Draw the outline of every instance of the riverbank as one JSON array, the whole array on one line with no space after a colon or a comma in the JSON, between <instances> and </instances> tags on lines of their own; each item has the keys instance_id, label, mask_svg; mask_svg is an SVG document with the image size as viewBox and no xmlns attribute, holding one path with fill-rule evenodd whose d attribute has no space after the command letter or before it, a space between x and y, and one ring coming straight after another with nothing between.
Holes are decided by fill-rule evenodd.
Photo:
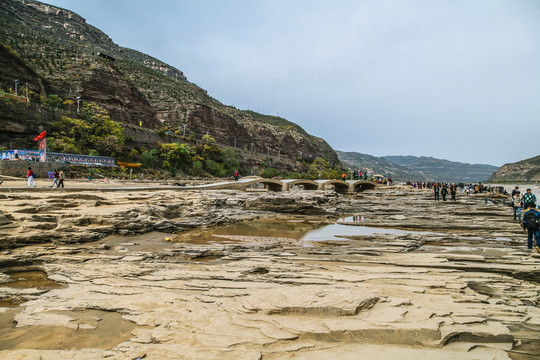
<instances>
[{"instance_id":1,"label":"riverbank","mask_svg":"<svg viewBox=\"0 0 540 360\"><path fill-rule=\"evenodd\" d=\"M130 359L145 355L149 359L308 359L342 358L347 359L433 359L531 359L540 354L539 255L526 252L526 236L512 218L508 200L501 196L459 196L456 202L434 202L430 191L394 186L344 196L331 191L247 192L226 190L182 191L171 189L104 191L94 182L95 192L70 193L59 189L18 189L0 194L6 224L0 226L1 255L0 321L3 325L0 358L21 359L45 358ZM359 215L344 219L341 226L402 229L392 234L347 232L307 242L297 233L323 227L346 215ZM194 241L209 228L255 222L267 232L218 233L218 240ZM15 288L12 281L26 272L45 274L54 286L41 280ZM283 223L272 232L270 223ZM39 337L38 333L51 333L55 336Z\"/></svg>"}]
</instances>

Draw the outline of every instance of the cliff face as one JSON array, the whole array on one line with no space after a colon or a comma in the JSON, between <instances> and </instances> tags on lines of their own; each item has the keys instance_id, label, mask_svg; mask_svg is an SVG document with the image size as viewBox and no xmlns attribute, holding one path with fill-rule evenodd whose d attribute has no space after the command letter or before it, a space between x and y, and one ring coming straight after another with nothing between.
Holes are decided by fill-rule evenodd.
<instances>
[{"instance_id":1,"label":"cliff face","mask_svg":"<svg viewBox=\"0 0 540 360\"><path fill-rule=\"evenodd\" d=\"M147 101L143 94L138 91L135 86L125 79L123 75L113 66L106 61L100 61L88 75L81 84L81 96L83 100L98 103L107 109L111 118L123 123L134 124L138 125L142 123L146 128L157 129L159 125L155 112Z\"/></svg>"},{"instance_id":2,"label":"cliff face","mask_svg":"<svg viewBox=\"0 0 540 360\"><path fill-rule=\"evenodd\" d=\"M501 167L494 172L489 179L489 181L496 182L540 182L540 156L539 156L514 163L506 164Z\"/></svg>"},{"instance_id":3,"label":"cliff face","mask_svg":"<svg viewBox=\"0 0 540 360\"><path fill-rule=\"evenodd\" d=\"M284 119L263 115L226 106L209 96L205 90L187 81L182 72L148 55L116 45L111 38L98 29L88 24L84 18L70 11L31 0L5 0L0 3L0 43L12 49L9 63L3 62L0 72L0 86L3 90L12 88L15 76L28 85L35 97L53 95L72 100L74 104L65 106L72 110L76 107L76 97L81 97L83 101L94 102L108 110L112 119L128 126L141 126L146 129L171 131L177 134L183 134L185 124L186 134L200 138L207 132L221 145L240 148L263 154L278 155L295 159L300 155L313 158L320 156L331 162L338 163L337 155L325 141L308 134L299 126ZM111 57L102 57L100 53ZM143 145L134 143L134 147Z\"/></svg>"}]
</instances>

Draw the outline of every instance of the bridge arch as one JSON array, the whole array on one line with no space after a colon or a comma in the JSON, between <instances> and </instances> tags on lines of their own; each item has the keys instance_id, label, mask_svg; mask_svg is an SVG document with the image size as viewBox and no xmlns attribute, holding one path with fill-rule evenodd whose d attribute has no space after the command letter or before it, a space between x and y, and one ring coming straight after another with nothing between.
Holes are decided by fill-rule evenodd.
<instances>
[{"instance_id":1,"label":"bridge arch","mask_svg":"<svg viewBox=\"0 0 540 360\"><path fill-rule=\"evenodd\" d=\"M334 191L338 192L339 193L345 193L349 191L349 185L347 182L340 180L320 180L316 182L321 185L320 187L325 189L328 185L332 185L334 187Z\"/></svg>"},{"instance_id":2,"label":"bridge arch","mask_svg":"<svg viewBox=\"0 0 540 360\"><path fill-rule=\"evenodd\" d=\"M299 185L303 186L304 190L318 190L319 188L319 184L312 180L306 179L285 179L287 180L282 180L283 186L283 191L289 190L295 185Z\"/></svg>"},{"instance_id":3,"label":"bridge arch","mask_svg":"<svg viewBox=\"0 0 540 360\"><path fill-rule=\"evenodd\" d=\"M366 190L374 189L377 185L376 183L368 181L357 181L351 184L351 190L354 192L360 192Z\"/></svg>"},{"instance_id":4,"label":"bridge arch","mask_svg":"<svg viewBox=\"0 0 540 360\"><path fill-rule=\"evenodd\" d=\"M284 187L284 184L280 181L275 179L271 179L259 178L261 179L257 179L249 181L248 187L250 185L262 183L269 191L274 191L278 192L279 191L283 191Z\"/></svg>"}]
</instances>

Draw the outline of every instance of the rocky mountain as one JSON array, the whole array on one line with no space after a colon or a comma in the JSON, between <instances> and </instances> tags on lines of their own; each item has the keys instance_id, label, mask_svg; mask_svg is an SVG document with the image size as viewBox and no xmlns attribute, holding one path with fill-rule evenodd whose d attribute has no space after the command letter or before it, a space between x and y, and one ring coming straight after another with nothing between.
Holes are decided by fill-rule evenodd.
<instances>
[{"instance_id":1,"label":"rocky mountain","mask_svg":"<svg viewBox=\"0 0 540 360\"><path fill-rule=\"evenodd\" d=\"M413 171L405 167L393 163L384 158L355 152L346 152L335 150L341 162L354 169L366 171L371 170L375 174L380 174L391 178L396 181L426 181L433 180L421 172Z\"/></svg>"},{"instance_id":2,"label":"rocky mountain","mask_svg":"<svg viewBox=\"0 0 540 360\"><path fill-rule=\"evenodd\" d=\"M149 146L157 141L180 142L183 134L199 139L208 132L220 146L236 147L244 159L261 159L261 154L274 158L275 168L289 158L288 167L303 166L294 163L301 152L305 158L323 157L330 162L338 163L337 154L323 139L306 133L301 127L285 119L237 109L223 104L208 95L205 90L188 81L180 70L148 55L116 45L109 36L86 22L84 18L71 11L31 0L2 0L0 7L0 89L14 91L15 79L19 80L19 89L28 88L30 101L55 95L71 102L64 110L74 112L78 96L82 102L94 102L107 110L112 119L123 124L129 131L133 147ZM46 110L29 108L28 114L22 115L5 108L0 110L0 129L3 134L0 140L9 138L9 143L0 143L5 146L29 146L36 127L46 128L59 114L43 114Z\"/></svg>"},{"instance_id":3,"label":"rocky mountain","mask_svg":"<svg viewBox=\"0 0 540 360\"><path fill-rule=\"evenodd\" d=\"M489 181L496 182L536 182L540 181L540 155L532 158L524 160L514 163L506 164L498 169L490 176Z\"/></svg>"},{"instance_id":4,"label":"rocky mountain","mask_svg":"<svg viewBox=\"0 0 540 360\"><path fill-rule=\"evenodd\" d=\"M391 156L377 157L361 153L336 151L340 160L348 166L354 169L371 170L382 175L391 177L395 180L400 181L430 181L453 182L478 182L487 180L497 167L491 165L475 164L469 164L428 157L402 156Z\"/></svg>"},{"instance_id":5,"label":"rocky mountain","mask_svg":"<svg viewBox=\"0 0 540 360\"><path fill-rule=\"evenodd\" d=\"M483 164L471 164L456 162L430 157L402 156L384 156L385 159L395 164L406 168L413 171L421 172L431 179L438 181L449 182L481 182L486 181L497 168L496 166Z\"/></svg>"}]
</instances>

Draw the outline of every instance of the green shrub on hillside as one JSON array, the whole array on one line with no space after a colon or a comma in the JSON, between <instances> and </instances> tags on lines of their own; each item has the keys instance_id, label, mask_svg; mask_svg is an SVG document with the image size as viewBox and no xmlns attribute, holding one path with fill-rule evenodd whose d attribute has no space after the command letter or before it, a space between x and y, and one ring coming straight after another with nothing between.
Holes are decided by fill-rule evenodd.
<instances>
[{"instance_id":1,"label":"green shrub on hillside","mask_svg":"<svg viewBox=\"0 0 540 360\"><path fill-rule=\"evenodd\" d=\"M281 175L280 171L274 168L265 168L260 174L261 177L266 178L271 178L281 176Z\"/></svg>"},{"instance_id":2,"label":"green shrub on hillside","mask_svg":"<svg viewBox=\"0 0 540 360\"><path fill-rule=\"evenodd\" d=\"M79 118L73 118L65 116L60 119L53 122L48 143L52 151L80 154L88 154L91 149L96 150L99 155L108 156L116 156L122 152L125 140L123 129L119 123L112 121L108 115L106 110L93 103L85 103L81 109ZM63 102L58 97L58 101Z\"/></svg>"}]
</instances>

